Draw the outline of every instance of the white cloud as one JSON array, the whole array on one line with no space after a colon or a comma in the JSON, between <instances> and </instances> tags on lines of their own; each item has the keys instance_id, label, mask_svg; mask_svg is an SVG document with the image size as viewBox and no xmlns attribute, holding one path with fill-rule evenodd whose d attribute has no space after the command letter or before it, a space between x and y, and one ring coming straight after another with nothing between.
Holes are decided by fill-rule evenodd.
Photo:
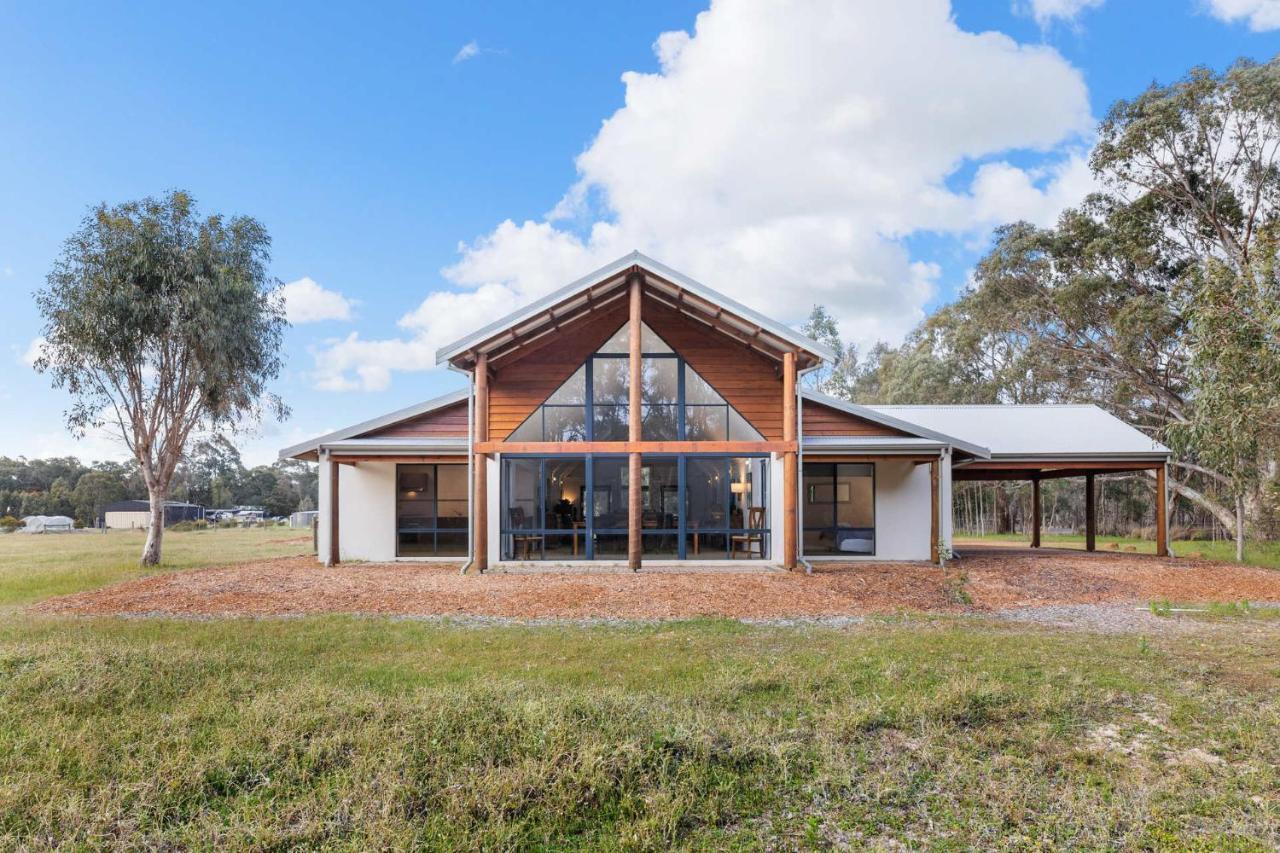
<instances>
[{"instance_id":1,"label":"white cloud","mask_svg":"<svg viewBox=\"0 0 1280 853\"><path fill-rule=\"evenodd\" d=\"M1246 20L1251 31L1258 32L1268 31L1280 28L1280 0L1207 0L1207 8L1210 14L1225 22L1232 23L1242 20Z\"/></svg>"},{"instance_id":2,"label":"white cloud","mask_svg":"<svg viewBox=\"0 0 1280 853\"><path fill-rule=\"evenodd\" d=\"M1014 2L1014 11L1030 14L1042 29L1049 27L1056 20L1073 25L1085 10L1100 7L1106 0L1029 0L1026 4Z\"/></svg>"},{"instance_id":3,"label":"white cloud","mask_svg":"<svg viewBox=\"0 0 1280 853\"><path fill-rule=\"evenodd\" d=\"M301 324L331 320L351 320L352 309L356 303L335 291L325 289L309 277L304 277L295 281L282 285L281 292L285 302L286 314L290 323Z\"/></svg>"},{"instance_id":4,"label":"white cloud","mask_svg":"<svg viewBox=\"0 0 1280 853\"><path fill-rule=\"evenodd\" d=\"M1086 152L1079 152L1042 169L1021 169L1004 162L987 163L978 168L973 181L972 192L975 215L980 222L999 223L1014 220L1025 220L1042 227L1052 226L1064 208L1079 202L1086 195L1100 188L1089 169Z\"/></svg>"},{"instance_id":5,"label":"white cloud","mask_svg":"<svg viewBox=\"0 0 1280 853\"><path fill-rule=\"evenodd\" d=\"M41 356L46 340L43 336L36 336L30 343L27 348L21 355L19 360L28 367L34 367L36 360Z\"/></svg>"},{"instance_id":6,"label":"white cloud","mask_svg":"<svg viewBox=\"0 0 1280 853\"><path fill-rule=\"evenodd\" d=\"M472 40L460 48L453 58L453 63L456 64L469 60L479 55L481 50L476 40Z\"/></svg>"},{"instance_id":7,"label":"white cloud","mask_svg":"<svg viewBox=\"0 0 1280 853\"><path fill-rule=\"evenodd\" d=\"M842 331L857 343L898 339L921 318L941 270L912 260L901 238L925 230L972 238L1000 222L1027 217L1044 223L1081 194L1079 145L1093 123L1081 74L1049 46L1019 44L1001 33L972 34L959 29L945 0L905 0L894 5L823 0L781 7L766 0L720 0L698 17L694 33L662 33L654 44L661 71L624 73L625 101L577 160L579 179L544 221L505 222L460 249L460 260L443 272L456 290L432 294L400 323L409 337L379 341L351 336L317 352L318 379L324 388L385 387L392 371L432 367L434 349L636 247L781 321L800 322L814 303L823 303L842 320ZM1023 171L1005 162L1010 151L1047 152L1047 166ZM985 163L968 186L948 186L959 167L978 159Z\"/></svg>"}]
</instances>

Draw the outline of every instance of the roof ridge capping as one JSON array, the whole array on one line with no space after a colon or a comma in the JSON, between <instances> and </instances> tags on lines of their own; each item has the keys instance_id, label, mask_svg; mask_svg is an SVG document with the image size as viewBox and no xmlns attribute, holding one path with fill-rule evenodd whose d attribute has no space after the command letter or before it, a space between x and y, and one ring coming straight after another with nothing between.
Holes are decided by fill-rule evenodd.
<instances>
[{"instance_id":1,"label":"roof ridge capping","mask_svg":"<svg viewBox=\"0 0 1280 853\"><path fill-rule=\"evenodd\" d=\"M834 362L839 356L834 350L784 324L770 318L638 251L633 251L617 259L437 350L436 364L444 364L478 344L581 292L637 266L671 283L754 323L774 336L809 352L825 362Z\"/></svg>"}]
</instances>

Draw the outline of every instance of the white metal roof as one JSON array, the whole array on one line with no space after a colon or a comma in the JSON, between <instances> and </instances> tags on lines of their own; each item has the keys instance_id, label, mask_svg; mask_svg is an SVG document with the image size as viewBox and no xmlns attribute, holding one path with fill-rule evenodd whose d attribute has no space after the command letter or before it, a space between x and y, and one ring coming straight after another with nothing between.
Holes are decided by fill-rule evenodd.
<instances>
[{"instance_id":1,"label":"white metal roof","mask_svg":"<svg viewBox=\"0 0 1280 853\"><path fill-rule=\"evenodd\" d=\"M992 457L1070 458L1075 457L1167 457L1170 451L1160 443L1095 405L1089 404L1062 404L1058 405L946 405L870 406L874 411L931 429L942 430L990 449Z\"/></svg>"},{"instance_id":2,"label":"white metal roof","mask_svg":"<svg viewBox=\"0 0 1280 853\"><path fill-rule=\"evenodd\" d=\"M293 458L316 451L322 444L326 446L418 416L468 399L470 390L466 387L409 407L314 438L284 449L279 452L279 459Z\"/></svg>"},{"instance_id":3,"label":"white metal roof","mask_svg":"<svg viewBox=\"0 0 1280 853\"><path fill-rule=\"evenodd\" d=\"M769 318L657 261L636 250L552 293L438 350L436 364L443 364L464 353L469 349L505 331L521 325L548 309L616 276L635 265L754 324L776 338L826 361L835 361L836 353L828 347L809 338L786 325Z\"/></svg>"}]
</instances>

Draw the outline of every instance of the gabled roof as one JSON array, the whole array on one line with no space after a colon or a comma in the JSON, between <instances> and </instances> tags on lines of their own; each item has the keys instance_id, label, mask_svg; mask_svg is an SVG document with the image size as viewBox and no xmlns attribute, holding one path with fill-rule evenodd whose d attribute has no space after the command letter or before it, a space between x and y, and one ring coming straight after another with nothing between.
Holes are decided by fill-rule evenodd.
<instances>
[{"instance_id":1,"label":"gabled roof","mask_svg":"<svg viewBox=\"0 0 1280 853\"><path fill-rule=\"evenodd\" d=\"M357 437L436 410L468 400L470 392L469 388L463 388L458 390L412 406L314 438L284 449L279 452L279 459L296 458L316 453L321 446L329 445ZM405 440L399 439L398 444L405 444ZM417 445L421 445L425 442L413 442ZM442 441L437 439L429 443Z\"/></svg>"},{"instance_id":2,"label":"gabled roof","mask_svg":"<svg viewBox=\"0 0 1280 853\"><path fill-rule=\"evenodd\" d=\"M991 451L983 445L962 439L938 429L894 416L881 410L885 407L870 407L857 404L805 388L802 392L803 398L847 413L871 422L892 428L920 438L929 439L976 457L985 459L990 457ZM813 443L812 437L804 440L806 445Z\"/></svg>"},{"instance_id":3,"label":"gabled roof","mask_svg":"<svg viewBox=\"0 0 1280 853\"><path fill-rule=\"evenodd\" d=\"M990 448L992 457L1040 459L1101 458L1160 458L1169 456L1168 448L1094 404L1031 405L996 405L904 405L867 407L886 417L893 417L931 429L943 428L969 441Z\"/></svg>"},{"instance_id":4,"label":"gabled roof","mask_svg":"<svg viewBox=\"0 0 1280 853\"><path fill-rule=\"evenodd\" d=\"M801 367L836 359L834 351L783 324L771 319L653 259L635 251L605 266L437 351L437 364L448 363L465 369L477 352L493 353L518 340L532 340L549 333L568 320L625 296L627 279L633 271L642 274L651 295L678 310L711 325L714 320L726 334L739 335L743 343L773 355L790 349L801 353Z\"/></svg>"}]
</instances>

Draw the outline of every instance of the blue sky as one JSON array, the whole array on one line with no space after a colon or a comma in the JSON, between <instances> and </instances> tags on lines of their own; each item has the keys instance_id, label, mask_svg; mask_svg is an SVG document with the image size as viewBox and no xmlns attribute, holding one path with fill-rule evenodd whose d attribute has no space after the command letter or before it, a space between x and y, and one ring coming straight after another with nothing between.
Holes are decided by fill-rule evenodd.
<instances>
[{"instance_id":1,"label":"blue sky","mask_svg":"<svg viewBox=\"0 0 1280 853\"><path fill-rule=\"evenodd\" d=\"M898 339L922 312L954 297L998 219L1048 218L1080 192L1090 120L1154 80L1169 81L1199 63L1221 68L1239 56L1265 60L1280 51L1277 0L1237 1L1234 21L1207 0L1049 0L1009 3L914 0L900 5L846 3L829 28L821 6L771 10L772 4L721 3L698 23L706 3L458 4L340 4L0 4L0 273L7 316L0 333L9 368L0 374L0 454L106 456L120 451L97 436L77 444L61 426L67 400L23 361L41 327L31 296L87 207L185 187L207 211L250 214L265 223L274 238L274 273L283 283L311 279L311 316L339 317L294 325L287 337L288 366L277 386L294 417L244 441L249 461L267 461L279 446L455 388L459 377L433 369L423 354L501 309L588 271L618 246L643 250L793 322L816 300L835 305L852 340ZM927 98L934 112L955 105L950 125L899 118ZM668 40L663 62L653 48L660 33L689 32ZM896 194L915 199L909 206L879 202ZM788 125L776 133L759 115Z\"/></svg>"}]
</instances>

